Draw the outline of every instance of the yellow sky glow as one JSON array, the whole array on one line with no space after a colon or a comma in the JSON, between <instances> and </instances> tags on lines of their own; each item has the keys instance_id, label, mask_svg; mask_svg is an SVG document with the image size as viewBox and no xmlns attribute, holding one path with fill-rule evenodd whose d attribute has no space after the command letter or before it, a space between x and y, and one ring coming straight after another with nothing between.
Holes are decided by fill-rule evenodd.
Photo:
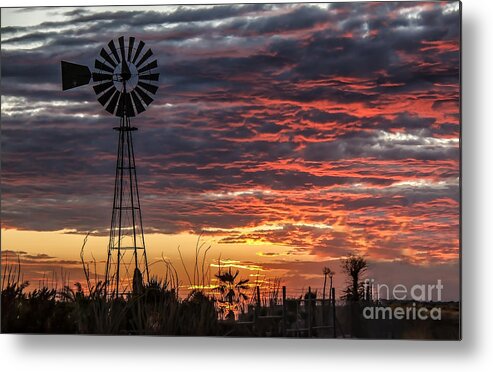
<instances>
[{"instance_id":1,"label":"yellow sky glow","mask_svg":"<svg viewBox=\"0 0 493 372\"><path fill-rule=\"evenodd\" d=\"M210 267L212 279L219 266L224 269L229 268L240 270L241 276L248 277L250 273L254 272L266 274L262 265L276 259L277 261L282 254L284 260L291 260L300 259L299 255L292 257L286 255L287 247L268 243L255 242L243 244L223 244L218 242L223 236L201 237L200 242L204 242L201 257L205 249L211 246L206 259L206 267ZM23 251L30 255L45 254L60 260L80 260L80 253L85 235L71 233L64 230L47 232L18 230L14 229L2 229L2 237L1 244L2 250ZM148 260L151 274L163 278L165 265L161 258L169 259L177 270L183 285L188 285L187 276L177 248L180 247L186 269L191 273L195 260L195 252L198 236L197 234L149 234L145 235ZM94 259L98 262L97 272L101 275L104 271L104 264L107 253L108 236L89 236L84 249L84 257L87 263ZM268 274L273 277L282 275L285 270L269 270ZM259 252L267 252L271 255L259 255ZM309 254L305 256L306 260L310 258ZM218 264L220 258L222 265Z\"/></svg>"}]
</instances>

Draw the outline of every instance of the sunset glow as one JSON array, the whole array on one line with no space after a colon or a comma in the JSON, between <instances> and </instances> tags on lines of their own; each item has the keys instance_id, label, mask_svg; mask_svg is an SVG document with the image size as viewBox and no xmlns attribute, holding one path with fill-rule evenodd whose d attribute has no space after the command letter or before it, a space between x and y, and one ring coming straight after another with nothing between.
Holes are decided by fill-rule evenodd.
<instances>
[{"instance_id":1,"label":"sunset glow","mask_svg":"<svg viewBox=\"0 0 493 372\"><path fill-rule=\"evenodd\" d=\"M329 266L335 271L334 286L340 291L347 280L340 273L340 259L352 251L367 257L372 276L387 282L432 282L442 278L445 299L459 299L460 113L459 61L460 31L458 3L443 2L421 3L378 2L326 4L254 4L215 6L167 6L136 8L104 8L2 9L2 257L13 264L21 262L24 278L35 286L51 277L53 283L84 281L80 255L85 235L90 233L83 253L94 274L103 275L110 226L117 138L112 128L119 120L104 112L90 88L61 92L59 63L62 59L93 66L96 55L107 42L123 33L136 35L150 45L160 64L160 90L150 109L131 121L138 128L134 140L144 227L151 274L163 278L167 259L174 263L184 292L195 287L188 277L196 259L197 241L204 244L200 255L209 247L204 263L209 288L219 267L239 269L242 276L258 283L280 278L292 293L300 293L309 286L320 290L323 283L322 267ZM37 15L28 25L20 22L32 11Z\"/></svg>"}]
</instances>

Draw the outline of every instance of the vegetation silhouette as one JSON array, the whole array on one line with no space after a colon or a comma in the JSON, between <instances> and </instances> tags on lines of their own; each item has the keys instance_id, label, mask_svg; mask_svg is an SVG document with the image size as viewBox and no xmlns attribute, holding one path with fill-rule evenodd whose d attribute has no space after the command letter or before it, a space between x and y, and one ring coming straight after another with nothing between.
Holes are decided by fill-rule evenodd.
<instances>
[{"instance_id":1,"label":"vegetation silhouette","mask_svg":"<svg viewBox=\"0 0 493 372\"><path fill-rule=\"evenodd\" d=\"M282 300L277 300L280 280L275 280L272 287L261 288L241 278L238 270L220 269L209 284L204 282L207 270L203 270L202 260L197 260L194 266L196 286L190 286L191 292L185 297L178 295L179 279L170 261L163 258L167 270L164 280L153 277L146 283L139 272L135 272L132 292L118 296L107 287L104 282L90 279L89 266L83 259L87 287L78 282L71 286L65 285L60 289L50 288L46 285L28 292L28 282L22 280L20 262L15 266L3 267L1 295L1 333L154 335L206 336L299 337L406 338L411 339L459 339L459 304L455 302L439 304L443 310L443 321L366 320L361 317L362 306L379 306L378 301L363 299L361 280L368 267L364 257L352 254L342 260L341 267L349 282L340 300L317 298L317 291L310 288L299 297L286 297L286 287L282 286ZM326 267L322 272L324 285L331 273ZM391 306L406 306L406 303L390 303ZM256 294L250 297L246 292L252 289ZM423 303L419 306L436 306Z\"/></svg>"},{"instance_id":2,"label":"vegetation silhouette","mask_svg":"<svg viewBox=\"0 0 493 372\"><path fill-rule=\"evenodd\" d=\"M343 298L353 302L357 302L364 297L364 285L361 278L368 268L368 264L365 258L362 256L357 255L351 252L346 258L342 260L341 265L342 270L348 277L348 285L344 291Z\"/></svg>"},{"instance_id":3,"label":"vegetation silhouette","mask_svg":"<svg viewBox=\"0 0 493 372\"><path fill-rule=\"evenodd\" d=\"M213 289L221 295L219 302L224 305L220 308L221 312L225 313L225 318L235 320L235 311L238 311L241 305L245 301L249 298L243 291L245 291L249 289L248 283L250 279L241 279L237 281L236 280L239 274L239 269L233 274L229 266L228 271L224 272L219 271L215 276L218 281L218 285Z\"/></svg>"}]
</instances>

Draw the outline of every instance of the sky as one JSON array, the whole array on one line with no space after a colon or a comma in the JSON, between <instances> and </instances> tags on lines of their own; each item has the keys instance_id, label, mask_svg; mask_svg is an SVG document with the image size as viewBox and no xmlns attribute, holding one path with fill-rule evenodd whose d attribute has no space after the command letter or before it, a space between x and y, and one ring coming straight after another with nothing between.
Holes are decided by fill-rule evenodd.
<instances>
[{"instance_id":1,"label":"sky","mask_svg":"<svg viewBox=\"0 0 493 372\"><path fill-rule=\"evenodd\" d=\"M223 267L239 268L242 276L261 282L280 278L290 291L302 293L308 286L320 290L323 283L322 267L329 266L335 271L335 286L339 290L346 284L339 261L350 252L364 255L369 263L368 275L379 283L407 285L444 282L444 299L459 299L460 113L460 18L458 2L372 2L368 3L296 4L243 4L203 6L3 8L1 19L1 148L2 256L10 262L21 262L24 279L36 283L44 277L72 282L83 279L79 255L86 234L91 232L84 250L86 261L95 261L98 274L102 275L110 226L117 138L112 128L119 122L98 103L90 85L63 92L61 88L60 60L91 66L107 42L122 35L144 40L158 58L159 90L149 109L131 121L140 130L133 135L148 255L153 275L164 275L163 257L173 262L185 287L189 284L184 268L193 264L197 239L211 247L205 262L212 277L219 261ZM182 266L177 247L184 257Z\"/></svg>"}]
</instances>

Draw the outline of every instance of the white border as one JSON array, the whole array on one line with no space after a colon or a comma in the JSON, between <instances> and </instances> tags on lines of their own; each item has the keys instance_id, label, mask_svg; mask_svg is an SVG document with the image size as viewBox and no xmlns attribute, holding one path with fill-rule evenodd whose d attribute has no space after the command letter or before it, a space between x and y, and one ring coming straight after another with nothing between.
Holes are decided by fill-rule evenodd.
<instances>
[{"instance_id":1,"label":"white border","mask_svg":"<svg viewBox=\"0 0 493 372\"><path fill-rule=\"evenodd\" d=\"M6 372L14 368L19 371L40 370L60 371L121 370L207 371L212 370L250 371L264 370L275 371L356 370L373 371L390 370L413 371L419 368L425 371L490 370L492 363L493 311L493 291L490 287L493 261L493 246L491 236L492 184L493 158L492 154L493 124L492 108L493 104L492 54L493 44L492 1L463 0L463 204L463 342L315 340L145 337L79 336L34 336L0 335L0 368ZM36 5L76 6L81 5L127 5L179 3L185 4L202 3L225 3L229 1L152 1L121 0L89 1L48 1L2 0L2 7ZM266 2L262 1L241 1L246 2Z\"/></svg>"}]
</instances>

